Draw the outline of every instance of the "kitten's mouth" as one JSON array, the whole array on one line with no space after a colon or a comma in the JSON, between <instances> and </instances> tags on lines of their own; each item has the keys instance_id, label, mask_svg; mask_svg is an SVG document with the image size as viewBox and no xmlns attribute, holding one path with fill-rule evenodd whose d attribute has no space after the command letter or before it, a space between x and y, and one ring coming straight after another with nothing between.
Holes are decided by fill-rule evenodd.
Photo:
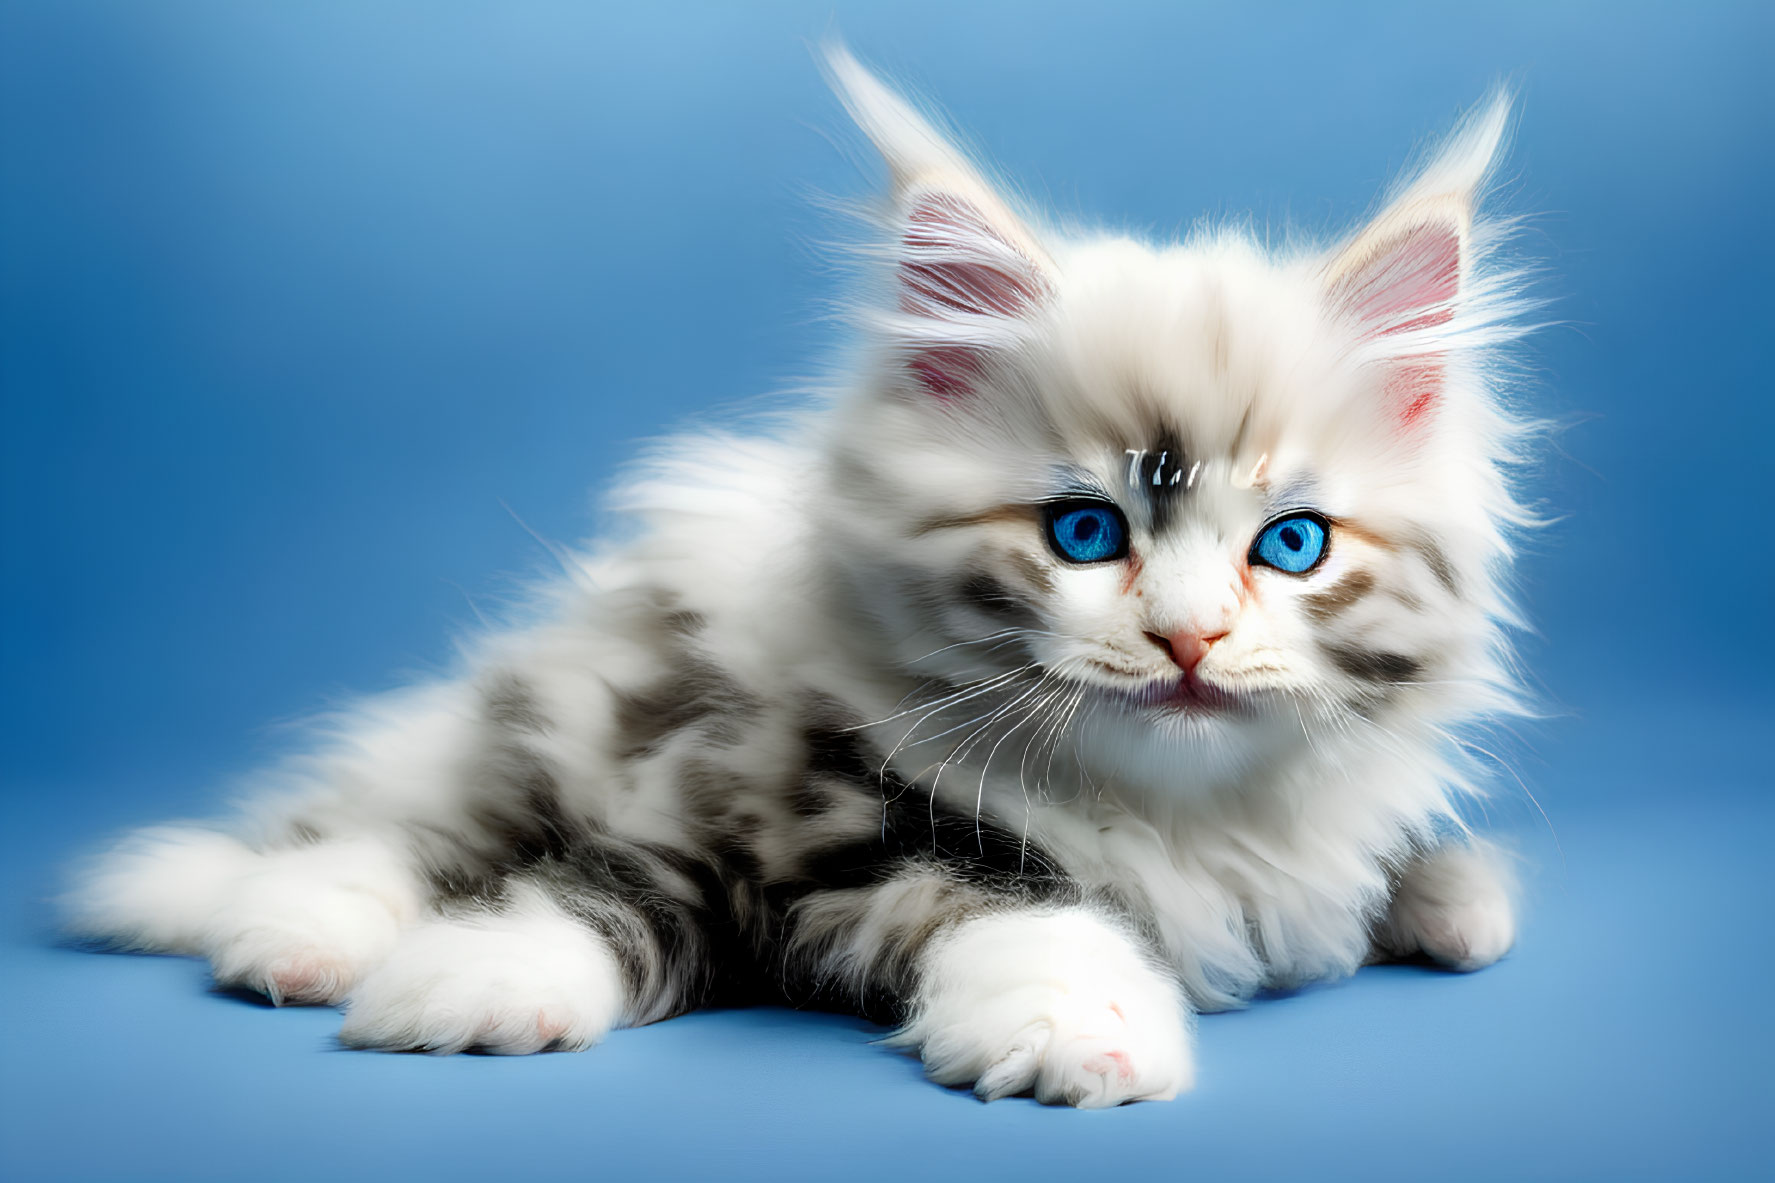
<instances>
[{"instance_id":1,"label":"kitten's mouth","mask_svg":"<svg viewBox=\"0 0 1775 1183\"><path fill-rule=\"evenodd\" d=\"M1192 673L1171 681L1156 681L1135 689L1119 689L1107 691L1109 695L1125 705L1138 709L1169 714L1208 715L1247 713L1254 709L1255 701L1252 695L1231 690L1203 681Z\"/></svg>"},{"instance_id":2,"label":"kitten's mouth","mask_svg":"<svg viewBox=\"0 0 1775 1183\"><path fill-rule=\"evenodd\" d=\"M1166 711L1195 714L1242 713L1251 709L1253 704L1250 696L1207 683L1191 674L1171 684L1153 687L1141 692L1141 697L1145 705Z\"/></svg>"}]
</instances>

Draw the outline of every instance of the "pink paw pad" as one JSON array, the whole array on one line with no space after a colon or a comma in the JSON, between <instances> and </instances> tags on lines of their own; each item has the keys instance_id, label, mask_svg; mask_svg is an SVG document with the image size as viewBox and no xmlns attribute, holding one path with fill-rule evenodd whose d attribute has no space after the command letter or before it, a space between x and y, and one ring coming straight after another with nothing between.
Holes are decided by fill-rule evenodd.
<instances>
[{"instance_id":1,"label":"pink paw pad","mask_svg":"<svg viewBox=\"0 0 1775 1183\"><path fill-rule=\"evenodd\" d=\"M1131 1081L1136 1075L1128 1053L1121 1050L1111 1050L1102 1053L1083 1064L1086 1070L1108 1076L1112 1073L1121 1081Z\"/></svg>"},{"instance_id":2,"label":"pink paw pad","mask_svg":"<svg viewBox=\"0 0 1775 1183\"><path fill-rule=\"evenodd\" d=\"M569 1022L545 1011L538 1014L535 1031L545 1047L563 1038L568 1032Z\"/></svg>"},{"instance_id":3,"label":"pink paw pad","mask_svg":"<svg viewBox=\"0 0 1775 1183\"><path fill-rule=\"evenodd\" d=\"M314 956L284 958L267 969L264 991L275 1005L318 1003L327 1004L337 1002L346 992L351 976L349 968L335 959Z\"/></svg>"}]
</instances>

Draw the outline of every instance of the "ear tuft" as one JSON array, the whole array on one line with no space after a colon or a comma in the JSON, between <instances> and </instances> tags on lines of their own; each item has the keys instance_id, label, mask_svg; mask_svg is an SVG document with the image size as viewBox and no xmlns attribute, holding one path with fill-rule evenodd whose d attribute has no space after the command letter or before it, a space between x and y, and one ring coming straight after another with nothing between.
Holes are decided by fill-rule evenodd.
<instances>
[{"instance_id":1,"label":"ear tuft","mask_svg":"<svg viewBox=\"0 0 1775 1183\"><path fill-rule=\"evenodd\" d=\"M842 44L828 43L822 52L828 81L860 129L866 134L887 165L897 194L940 177L962 177L972 175L965 158L915 108L867 69Z\"/></svg>"},{"instance_id":2,"label":"ear tuft","mask_svg":"<svg viewBox=\"0 0 1775 1183\"><path fill-rule=\"evenodd\" d=\"M1363 339L1379 346L1389 368L1384 386L1402 422L1413 424L1434 407L1442 391L1448 338L1435 332L1456 320L1469 289L1474 264L1472 227L1478 198L1495 164L1509 119L1509 98L1501 90L1470 114L1381 214L1332 257L1325 270L1327 300L1336 314L1352 323Z\"/></svg>"},{"instance_id":3,"label":"ear tuft","mask_svg":"<svg viewBox=\"0 0 1775 1183\"><path fill-rule=\"evenodd\" d=\"M1050 263L1034 237L976 169L922 116L839 46L828 46L825 54L828 73L842 101L888 165L891 180L890 209L895 235L892 251L900 315L886 326L911 378L927 392L947 401L977 389L994 356L1016 345L1028 317L1053 297Z\"/></svg>"}]
</instances>

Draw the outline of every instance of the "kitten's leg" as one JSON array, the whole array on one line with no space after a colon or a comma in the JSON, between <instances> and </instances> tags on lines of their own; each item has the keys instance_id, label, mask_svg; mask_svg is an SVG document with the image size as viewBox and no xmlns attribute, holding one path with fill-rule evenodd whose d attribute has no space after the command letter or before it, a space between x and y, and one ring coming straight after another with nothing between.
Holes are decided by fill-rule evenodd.
<instances>
[{"instance_id":1,"label":"kitten's leg","mask_svg":"<svg viewBox=\"0 0 1775 1183\"><path fill-rule=\"evenodd\" d=\"M623 1018L626 1007L622 970L605 937L569 915L545 888L528 881L512 884L501 906L425 922L408 932L390 956L368 975L348 999L340 1039L350 1046L449 1053L474 1048L508 1054L588 1048Z\"/></svg>"},{"instance_id":2,"label":"kitten's leg","mask_svg":"<svg viewBox=\"0 0 1775 1183\"><path fill-rule=\"evenodd\" d=\"M207 957L218 983L259 991L278 1003L337 1003L357 979L394 946L401 928L419 914L420 889L409 857L401 847L372 836L298 843L260 851L220 831L168 827L141 832L89 866L64 902L72 931L132 948Z\"/></svg>"},{"instance_id":3,"label":"kitten's leg","mask_svg":"<svg viewBox=\"0 0 1775 1183\"><path fill-rule=\"evenodd\" d=\"M1117 916L1083 904L1039 903L958 881L940 867L910 868L876 886L816 893L799 903L793 916L795 952L820 980L847 981L864 995L884 992L896 1000L906 1020L889 1042L919 1051L930 1078L945 1085L970 1085L982 1100L1029 1092L1043 1102L1098 1108L1143 1099L1168 1099L1192 1086L1191 1017L1177 984Z\"/></svg>"},{"instance_id":4,"label":"kitten's leg","mask_svg":"<svg viewBox=\"0 0 1775 1183\"><path fill-rule=\"evenodd\" d=\"M1422 953L1447 968L1463 971L1480 969L1501 959L1514 944L1516 925L1511 881L1499 852L1485 843L1448 843L1415 857L1403 870L1388 912L1376 929L1373 940L1379 952L1396 958Z\"/></svg>"},{"instance_id":5,"label":"kitten's leg","mask_svg":"<svg viewBox=\"0 0 1775 1183\"><path fill-rule=\"evenodd\" d=\"M682 1012L706 1000L712 981L708 901L679 865L654 851L604 835L587 833L572 849L545 857L410 930L348 998L341 1040L356 1047L452 1052L473 1048L511 1054L588 1048L613 1027L645 1024Z\"/></svg>"}]
</instances>

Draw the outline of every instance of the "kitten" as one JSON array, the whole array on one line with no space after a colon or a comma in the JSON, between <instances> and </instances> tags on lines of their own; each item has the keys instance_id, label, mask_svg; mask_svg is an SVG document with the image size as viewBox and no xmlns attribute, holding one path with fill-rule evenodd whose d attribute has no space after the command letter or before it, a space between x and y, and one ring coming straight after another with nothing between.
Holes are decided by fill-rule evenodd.
<instances>
[{"instance_id":1,"label":"kitten","mask_svg":"<svg viewBox=\"0 0 1775 1183\"><path fill-rule=\"evenodd\" d=\"M1061 236L1021 214L918 114L839 49L828 58L836 88L889 167L880 261L859 312L861 357L844 389L773 435L683 438L617 498L645 527L636 541L578 556L530 625L484 639L461 676L366 702L236 825L143 831L85 869L67 900L74 930L134 948L207 957L217 980L290 1004L344 1005L343 1042L357 1047L518 1053L588 1047L614 1026L650 1023L716 1000L841 1005L892 1022L936 1082L1087 1107L1170 1097L1192 1085L1192 1015L1391 956L1422 955L1463 971L1495 962L1513 944L1513 905L1495 853L1458 823L1458 727L1515 708L1503 630L1513 619L1500 585L1523 514L1509 487L1526 429L1500 405L1495 350L1517 336L1518 278L1487 261L1501 228L1474 215L1507 122L1502 96L1481 107L1370 223L1335 248L1270 251L1234 229L1155 247L1115 236Z\"/></svg>"}]
</instances>

